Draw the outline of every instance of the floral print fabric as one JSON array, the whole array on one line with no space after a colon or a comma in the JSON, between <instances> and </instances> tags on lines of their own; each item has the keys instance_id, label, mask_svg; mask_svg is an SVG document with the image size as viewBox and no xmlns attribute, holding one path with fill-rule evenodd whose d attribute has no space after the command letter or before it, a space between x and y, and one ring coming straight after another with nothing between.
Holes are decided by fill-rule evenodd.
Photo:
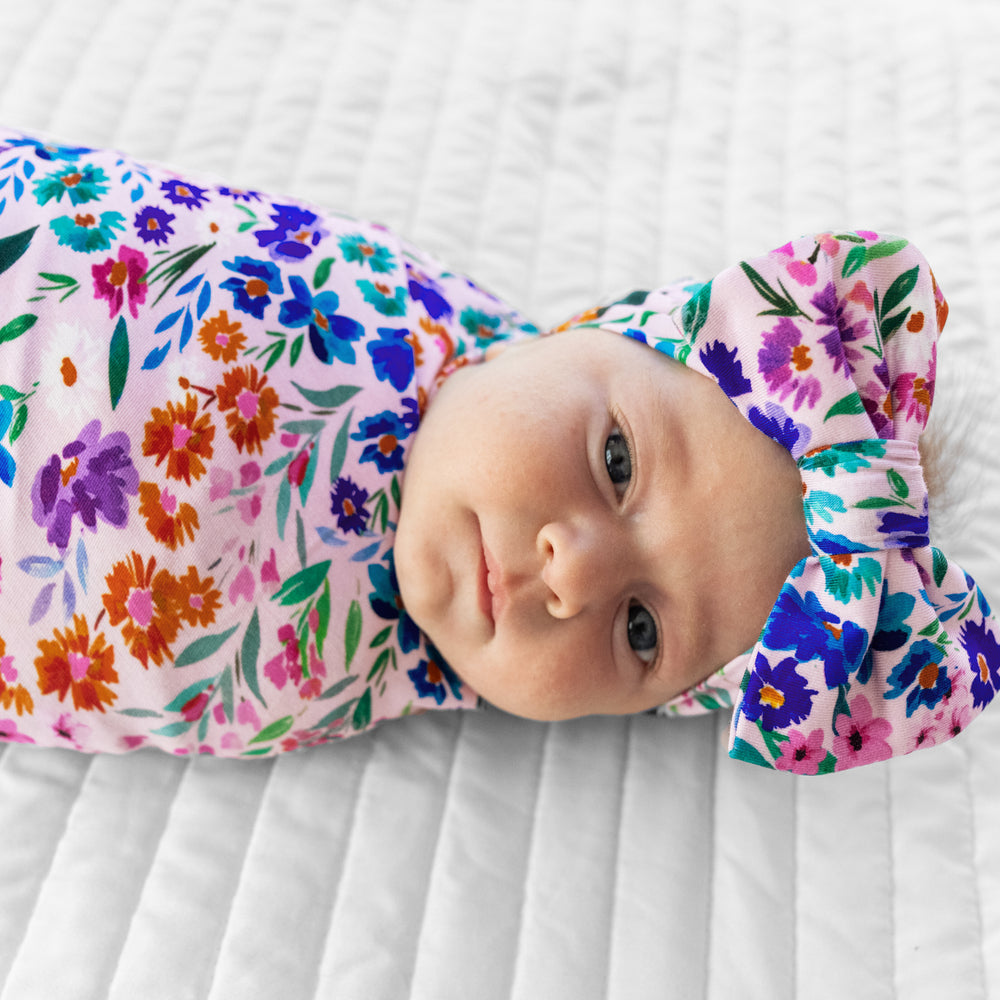
<instances>
[{"instance_id":1,"label":"floral print fabric","mask_svg":"<svg viewBox=\"0 0 1000 1000\"><path fill-rule=\"evenodd\" d=\"M934 394L937 337L947 317L948 307L922 254L906 241L868 231L805 237L725 271L708 284L675 284L650 293L639 292L579 321L636 338L713 378L752 424L786 448L798 463L812 554L792 570L754 648L660 710L681 715L736 705L729 755L760 765L798 773L826 773L889 758L951 739L991 702L1000 687L1000 630L986 598L971 577L930 544L927 495L917 450Z\"/></svg>"},{"instance_id":2,"label":"floral print fabric","mask_svg":"<svg viewBox=\"0 0 1000 1000\"><path fill-rule=\"evenodd\" d=\"M0 133L0 739L118 752L151 745L176 753L269 754L363 731L382 719L428 708L475 707L476 699L423 637L400 605L392 563L392 545L406 453L444 367L478 361L490 342L535 330L496 299L377 226L318 212L301 203L182 177L107 151L54 145L17 133Z\"/></svg>"}]
</instances>

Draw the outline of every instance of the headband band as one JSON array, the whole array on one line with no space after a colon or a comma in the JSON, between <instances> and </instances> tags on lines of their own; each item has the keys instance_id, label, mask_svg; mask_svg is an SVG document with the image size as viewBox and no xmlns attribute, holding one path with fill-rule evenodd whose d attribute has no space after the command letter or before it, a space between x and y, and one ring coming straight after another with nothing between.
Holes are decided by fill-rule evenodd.
<instances>
[{"instance_id":1,"label":"headband band","mask_svg":"<svg viewBox=\"0 0 1000 1000\"><path fill-rule=\"evenodd\" d=\"M1000 685L1000 626L974 579L929 543L928 498L917 449L935 391L936 341L949 310L926 260L908 241L865 232L805 237L727 270L705 285L671 286L614 303L588 324L636 338L714 379L749 422L787 449L801 470L804 510L812 551L790 573L753 649L660 709L664 713L692 714L735 704L729 755L758 765L801 773L826 773L890 758L951 739L990 703Z\"/></svg>"}]
</instances>

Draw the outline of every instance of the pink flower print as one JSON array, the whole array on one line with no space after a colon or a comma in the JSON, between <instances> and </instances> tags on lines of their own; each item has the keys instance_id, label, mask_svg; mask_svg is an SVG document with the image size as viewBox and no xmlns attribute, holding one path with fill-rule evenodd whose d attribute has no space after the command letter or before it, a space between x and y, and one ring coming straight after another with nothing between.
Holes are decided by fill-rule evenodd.
<instances>
[{"instance_id":1,"label":"pink flower print","mask_svg":"<svg viewBox=\"0 0 1000 1000\"><path fill-rule=\"evenodd\" d=\"M874 308L874 299L864 280L858 280L847 295L847 299L852 302L862 306L868 312L872 312Z\"/></svg>"},{"instance_id":2,"label":"pink flower print","mask_svg":"<svg viewBox=\"0 0 1000 1000\"><path fill-rule=\"evenodd\" d=\"M264 674L279 691L283 689L288 680L288 671L285 665L285 653L281 652L268 661L264 667Z\"/></svg>"},{"instance_id":3,"label":"pink flower print","mask_svg":"<svg viewBox=\"0 0 1000 1000\"><path fill-rule=\"evenodd\" d=\"M234 484L234 478L232 473L217 466L213 466L210 471L210 485L209 498L211 502L229 496Z\"/></svg>"},{"instance_id":4,"label":"pink flower print","mask_svg":"<svg viewBox=\"0 0 1000 1000\"><path fill-rule=\"evenodd\" d=\"M879 234L873 231L857 230L856 234L866 240L873 242L879 240Z\"/></svg>"},{"instance_id":5,"label":"pink flower print","mask_svg":"<svg viewBox=\"0 0 1000 1000\"><path fill-rule=\"evenodd\" d=\"M827 752L823 745L824 733L822 729L813 729L807 738L800 731L794 730L789 733L789 738L782 746L781 756L775 761L775 768L801 774L817 774L820 765L826 757Z\"/></svg>"},{"instance_id":6,"label":"pink flower print","mask_svg":"<svg viewBox=\"0 0 1000 1000\"><path fill-rule=\"evenodd\" d=\"M254 594L255 582L253 573L247 565L243 565L230 585L228 595L231 604L235 605L241 597L252 603Z\"/></svg>"},{"instance_id":7,"label":"pink flower print","mask_svg":"<svg viewBox=\"0 0 1000 1000\"><path fill-rule=\"evenodd\" d=\"M207 706L211 696L212 688L210 688L191 699L182 706L181 711L181 715L186 721L195 722L201 718Z\"/></svg>"},{"instance_id":8,"label":"pink flower print","mask_svg":"<svg viewBox=\"0 0 1000 1000\"><path fill-rule=\"evenodd\" d=\"M261 471L259 465L254 460L243 464L240 468L240 480L242 488L246 488L259 480L261 475Z\"/></svg>"},{"instance_id":9,"label":"pink flower print","mask_svg":"<svg viewBox=\"0 0 1000 1000\"><path fill-rule=\"evenodd\" d=\"M824 253L831 257L835 257L839 254L840 248L840 244L838 240L834 238L831 234L826 233L818 236L817 241Z\"/></svg>"},{"instance_id":10,"label":"pink flower print","mask_svg":"<svg viewBox=\"0 0 1000 1000\"><path fill-rule=\"evenodd\" d=\"M92 265L95 297L109 301L110 317L113 318L120 312L127 296L130 311L133 318L138 318L138 306L145 302L148 291L148 285L140 280L147 270L148 262L146 257L142 252L123 245L119 248L118 260L109 257L101 264Z\"/></svg>"},{"instance_id":11,"label":"pink flower print","mask_svg":"<svg viewBox=\"0 0 1000 1000\"><path fill-rule=\"evenodd\" d=\"M935 384L932 374L930 378L919 376L914 372L903 372L895 378L892 389L896 414L907 421L917 421L921 427L926 425L934 393Z\"/></svg>"},{"instance_id":12,"label":"pink flower print","mask_svg":"<svg viewBox=\"0 0 1000 1000\"><path fill-rule=\"evenodd\" d=\"M35 743L33 739L25 734L20 733L17 724L14 720L8 718L0 720L0 741L23 743Z\"/></svg>"},{"instance_id":13,"label":"pink flower print","mask_svg":"<svg viewBox=\"0 0 1000 1000\"><path fill-rule=\"evenodd\" d=\"M789 275L799 284L805 286L811 286L815 285L817 278L817 274L815 266L807 260L795 260L790 262L786 265L786 269Z\"/></svg>"},{"instance_id":14,"label":"pink flower print","mask_svg":"<svg viewBox=\"0 0 1000 1000\"><path fill-rule=\"evenodd\" d=\"M262 501L260 491L256 491L248 496L242 497L237 500L236 506L244 523L248 525L252 525L260 514L262 509Z\"/></svg>"},{"instance_id":15,"label":"pink flower print","mask_svg":"<svg viewBox=\"0 0 1000 1000\"><path fill-rule=\"evenodd\" d=\"M776 393L781 401L794 392L796 397L792 409L798 409L805 401L812 408L822 393L822 386L815 376L804 374L813 364L809 346L802 343L801 330L788 318L783 316L772 330L763 334L763 346L758 353L758 365L771 393Z\"/></svg>"},{"instance_id":16,"label":"pink flower print","mask_svg":"<svg viewBox=\"0 0 1000 1000\"><path fill-rule=\"evenodd\" d=\"M889 720L874 716L869 700L862 694L858 694L850 703L851 716L838 715L836 722L839 734L835 738L833 751L837 759L836 771L888 759L892 756L892 750L885 738L892 734L893 728Z\"/></svg>"},{"instance_id":17,"label":"pink flower print","mask_svg":"<svg viewBox=\"0 0 1000 1000\"><path fill-rule=\"evenodd\" d=\"M274 590L280 583L280 577L277 570L275 549L271 548L269 557L263 564L261 570L261 583L263 588L267 591Z\"/></svg>"},{"instance_id":18,"label":"pink flower print","mask_svg":"<svg viewBox=\"0 0 1000 1000\"><path fill-rule=\"evenodd\" d=\"M86 739L90 733L90 727L79 721L70 713L62 713L53 724L52 729L55 736L70 743L76 750L83 750Z\"/></svg>"},{"instance_id":19,"label":"pink flower print","mask_svg":"<svg viewBox=\"0 0 1000 1000\"><path fill-rule=\"evenodd\" d=\"M236 712L236 720L239 725L250 725L256 730L260 729L261 725L259 717L253 704L250 701L243 699L237 707Z\"/></svg>"}]
</instances>

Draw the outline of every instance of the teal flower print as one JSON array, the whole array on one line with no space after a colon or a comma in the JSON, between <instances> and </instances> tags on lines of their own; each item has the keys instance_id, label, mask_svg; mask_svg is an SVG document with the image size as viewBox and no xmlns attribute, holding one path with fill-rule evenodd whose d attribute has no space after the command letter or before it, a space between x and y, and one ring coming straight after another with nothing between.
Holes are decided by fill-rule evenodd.
<instances>
[{"instance_id":1,"label":"teal flower print","mask_svg":"<svg viewBox=\"0 0 1000 1000\"><path fill-rule=\"evenodd\" d=\"M366 302L370 304L379 312L387 316L401 316L405 314L406 308L406 288L401 286L393 288L381 282L373 282L363 279L356 282Z\"/></svg>"},{"instance_id":2,"label":"teal flower print","mask_svg":"<svg viewBox=\"0 0 1000 1000\"><path fill-rule=\"evenodd\" d=\"M76 251L84 253L110 249L112 240L117 238L116 230L125 231L125 217L117 211L102 212L99 219L90 214L78 214L73 217L64 216L51 220L50 226L57 236L60 245L67 246Z\"/></svg>"},{"instance_id":3,"label":"teal flower print","mask_svg":"<svg viewBox=\"0 0 1000 1000\"><path fill-rule=\"evenodd\" d=\"M497 337L500 325L500 316L491 315L471 307L466 307L462 312L460 318L461 324L475 340L476 346L480 348L488 347Z\"/></svg>"},{"instance_id":4,"label":"teal flower print","mask_svg":"<svg viewBox=\"0 0 1000 1000\"><path fill-rule=\"evenodd\" d=\"M361 233L356 234L346 234L340 237L338 241L345 260L362 265L367 264L374 273L386 273L396 268L394 256L387 247L365 239Z\"/></svg>"},{"instance_id":5,"label":"teal flower print","mask_svg":"<svg viewBox=\"0 0 1000 1000\"><path fill-rule=\"evenodd\" d=\"M845 604L860 597L866 588L873 597L882 581L882 569L879 560L854 553L844 553L831 556L824 555L818 559L825 576L827 591L839 601Z\"/></svg>"},{"instance_id":6,"label":"teal flower print","mask_svg":"<svg viewBox=\"0 0 1000 1000\"><path fill-rule=\"evenodd\" d=\"M68 196L69 202L74 206L97 200L108 191L108 179L101 167L85 166L69 166L35 181L35 196L39 205L43 205L52 200L60 203L64 195Z\"/></svg>"}]
</instances>

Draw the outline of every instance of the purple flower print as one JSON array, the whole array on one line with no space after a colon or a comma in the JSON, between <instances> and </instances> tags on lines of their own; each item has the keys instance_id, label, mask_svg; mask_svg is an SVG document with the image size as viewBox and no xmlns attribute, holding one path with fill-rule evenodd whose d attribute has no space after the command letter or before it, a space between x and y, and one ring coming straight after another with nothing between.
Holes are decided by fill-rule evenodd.
<instances>
[{"instance_id":1,"label":"purple flower print","mask_svg":"<svg viewBox=\"0 0 1000 1000\"><path fill-rule=\"evenodd\" d=\"M817 308L820 314L815 325L831 327L830 332L819 338L819 342L824 346L827 354L833 361L834 372L838 372L843 364L845 377L854 370L856 362L863 357L862 351L852 346L855 342L864 340L868 334L868 319L863 316L858 322L851 322L848 317L849 302L846 298L838 300L834 283L830 281L823 289L815 294L810 303Z\"/></svg>"},{"instance_id":2,"label":"purple flower print","mask_svg":"<svg viewBox=\"0 0 1000 1000\"><path fill-rule=\"evenodd\" d=\"M996 692L1000 687L1000 642L997 637L986 624L968 621L963 624L959 640L968 657L972 674L971 689L974 707L983 708L992 701Z\"/></svg>"},{"instance_id":3,"label":"purple flower print","mask_svg":"<svg viewBox=\"0 0 1000 1000\"><path fill-rule=\"evenodd\" d=\"M316 214L296 206L274 204L273 208L277 211L269 217L276 224L273 230L260 231L254 234L260 247L267 250L273 260L300 260L311 254L314 247L329 233L318 224L319 220Z\"/></svg>"},{"instance_id":4,"label":"purple flower print","mask_svg":"<svg viewBox=\"0 0 1000 1000\"><path fill-rule=\"evenodd\" d=\"M171 179L161 182L161 188L169 201L174 204L192 209L201 209L207 201L207 190L179 179Z\"/></svg>"},{"instance_id":5,"label":"purple flower print","mask_svg":"<svg viewBox=\"0 0 1000 1000\"><path fill-rule=\"evenodd\" d=\"M138 236L147 244L152 243L158 245L166 243L170 235L174 235L174 231L170 224L175 220L176 216L158 207L149 205L136 214L134 223Z\"/></svg>"},{"instance_id":6,"label":"purple flower print","mask_svg":"<svg viewBox=\"0 0 1000 1000\"><path fill-rule=\"evenodd\" d=\"M353 482L349 477L340 477L331 493L331 513L336 515L338 528L345 533L352 531L360 535L366 530L370 512L364 505L369 495L367 491Z\"/></svg>"},{"instance_id":7,"label":"purple flower print","mask_svg":"<svg viewBox=\"0 0 1000 1000\"><path fill-rule=\"evenodd\" d=\"M95 419L86 425L76 439L63 448L61 457L55 454L40 468L32 488L33 518L38 525L47 529L47 541L63 551L68 546L74 516L93 532L99 519L118 528L125 527L128 515L127 495L137 495L139 476L130 456L130 443L126 432L116 431L101 438L101 421Z\"/></svg>"},{"instance_id":8,"label":"purple flower print","mask_svg":"<svg viewBox=\"0 0 1000 1000\"><path fill-rule=\"evenodd\" d=\"M758 366L771 392L776 393L781 401L791 394L795 393L793 409L799 409L805 402L812 408L822 393L822 386L815 376L802 374L812 366L813 362L808 345L803 344L801 330L787 317L782 317L772 330L763 334L764 345L758 353Z\"/></svg>"}]
</instances>

